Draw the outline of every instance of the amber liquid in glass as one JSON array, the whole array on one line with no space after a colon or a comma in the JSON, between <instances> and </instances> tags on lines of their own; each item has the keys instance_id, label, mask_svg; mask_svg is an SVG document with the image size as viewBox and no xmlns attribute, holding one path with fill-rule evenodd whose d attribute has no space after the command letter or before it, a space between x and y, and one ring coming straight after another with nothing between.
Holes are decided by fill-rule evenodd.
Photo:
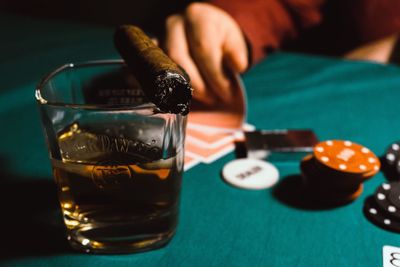
<instances>
[{"instance_id":1,"label":"amber liquid in glass","mask_svg":"<svg viewBox=\"0 0 400 267\"><path fill-rule=\"evenodd\" d=\"M150 161L128 153L130 149L109 149L105 152L98 135L79 130L76 124L57 138L62 152L62 160L52 159L53 172L58 186L59 197L65 223L67 227L68 240L74 248L87 252L112 253L119 253L132 252L152 249L165 245L173 236L178 221L179 194L181 185L183 153L179 152L172 157ZM71 141L73 137L75 146L71 148Z\"/></svg>"}]
</instances>

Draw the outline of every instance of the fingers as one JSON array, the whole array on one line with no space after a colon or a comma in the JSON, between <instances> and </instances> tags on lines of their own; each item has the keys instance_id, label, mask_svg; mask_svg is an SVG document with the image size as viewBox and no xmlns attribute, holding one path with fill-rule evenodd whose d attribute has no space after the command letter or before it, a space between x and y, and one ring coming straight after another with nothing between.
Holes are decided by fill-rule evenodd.
<instances>
[{"instance_id":1,"label":"fingers","mask_svg":"<svg viewBox=\"0 0 400 267\"><path fill-rule=\"evenodd\" d=\"M244 72L248 66L247 48L244 37L239 27L231 16L224 11L210 4L196 2L189 5L183 14L172 15L167 19L166 28L167 26L164 48L169 56L177 63L183 67L190 76L194 90L194 97L204 103L211 105L215 103L228 103L232 100L234 83L231 79L238 73Z\"/></svg>"},{"instance_id":2,"label":"fingers","mask_svg":"<svg viewBox=\"0 0 400 267\"><path fill-rule=\"evenodd\" d=\"M222 58L222 51L219 49L206 48L193 43L194 42L190 41L190 51L193 56L193 58L198 67L201 74L209 86L212 91L216 94L218 98L223 99L226 97L229 97L230 91L230 82L224 74Z\"/></svg>"},{"instance_id":3,"label":"fingers","mask_svg":"<svg viewBox=\"0 0 400 267\"><path fill-rule=\"evenodd\" d=\"M248 67L249 62L248 61L248 53L247 46L244 37L240 31L239 35L235 35L231 34L227 36L227 39L225 43L223 48L224 54L224 61L227 66L233 71L237 73L243 73Z\"/></svg>"},{"instance_id":4,"label":"fingers","mask_svg":"<svg viewBox=\"0 0 400 267\"><path fill-rule=\"evenodd\" d=\"M224 75L222 58L223 56L221 48L222 44L221 36L216 35L215 29L210 28L211 25L204 23L206 19L200 18L197 10L193 9L188 9L185 15L185 27L190 53L199 70L200 73L212 91L216 94L218 98L223 99L229 93L229 81Z\"/></svg>"},{"instance_id":5,"label":"fingers","mask_svg":"<svg viewBox=\"0 0 400 267\"><path fill-rule=\"evenodd\" d=\"M232 97L232 82L230 79L232 73L243 72L247 67L247 47L240 29L236 23L228 14L214 6L206 3L192 3L186 10L184 14L186 35L188 40L190 53L202 76L210 88L219 99L225 101L230 101Z\"/></svg>"},{"instance_id":6,"label":"fingers","mask_svg":"<svg viewBox=\"0 0 400 267\"><path fill-rule=\"evenodd\" d=\"M167 54L178 64L183 67L190 77L192 85L194 89L194 97L198 100L208 105L212 104L213 98L207 96L206 87L205 83L195 63L191 57L188 45L188 41L186 37L184 20L182 15L173 15L168 18L166 24L167 29L165 39L164 48Z\"/></svg>"}]
</instances>

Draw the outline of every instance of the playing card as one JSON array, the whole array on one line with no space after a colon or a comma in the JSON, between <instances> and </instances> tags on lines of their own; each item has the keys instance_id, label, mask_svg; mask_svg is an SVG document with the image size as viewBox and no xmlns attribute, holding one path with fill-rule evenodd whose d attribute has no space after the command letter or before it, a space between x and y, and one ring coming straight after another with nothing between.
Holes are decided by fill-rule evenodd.
<instances>
[{"instance_id":1,"label":"playing card","mask_svg":"<svg viewBox=\"0 0 400 267\"><path fill-rule=\"evenodd\" d=\"M184 171L186 171L193 167L199 163L200 163L200 160L192 157L186 153L185 155L184 162Z\"/></svg>"},{"instance_id":2,"label":"playing card","mask_svg":"<svg viewBox=\"0 0 400 267\"><path fill-rule=\"evenodd\" d=\"M383 247L383 267L400 267L400 249L399 247L389 246L387 245Z\"/></svg>"},{"instance_id":3,"label":"playing card","mask_svg":"<svg viewBox=\"0 0 400 267\"><path fill-rule=\"evenodd\" d=\"M220 147L214 148L207 148L198 146L192 143L188 142L187 144L186 142L186 149L185 153L189 156L198 160L203 163L207 163L207 164L211 163L225 155L234 150L234 146L235 147L233 142L228 143Z\"/></svg>"},{"instance_id":4,"label":"playing card","mask_svg":"<svg viewBox=\"0 0 400 267\"><path fill-rule=\"evenodd\" d=\"M186 142L191 143L202 147L211 149L220 147L228 143L232 143L234 141L234 137L231 133L219 132L201 131L197 129L189 128L186 131Z\"/></svg>"},{"instance_id":5,"label":"playing card","mask_svg":"<svg viewBox=\"0 0 400 267\"><path fill-rule=\"evenodd\" d=\"M233 75L232 97L228 101L223 101L212 107L202 107L196 104L188 116L188 120L185 143L185 171L202 162L208 164L234 150L234 145L236 133L242 129L246 119L246 103L245 90L239 75Z\"/></svg>"}]
</instances>

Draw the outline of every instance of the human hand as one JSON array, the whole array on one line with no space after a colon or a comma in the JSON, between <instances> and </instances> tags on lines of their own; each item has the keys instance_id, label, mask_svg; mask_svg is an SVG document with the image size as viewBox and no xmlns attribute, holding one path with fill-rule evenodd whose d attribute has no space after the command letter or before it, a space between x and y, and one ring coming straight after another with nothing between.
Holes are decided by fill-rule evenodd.
<instances>
[{"instance_id":1,"label":"human hand","mask_svg":"<svg viewBox=\"0 0 400 267\"><path fill-rule=\"evenodd\" d=\"M166 21L166 35L162 46L170 57L178 64L184 68L189 75L194 89L194 98L206 104L212 105L220 101L229 101L232 97L231 86L233 81L229 78L231 73L242 73L248 68L248 54L245 39L239 26L230 15L221 9L210 4L196 2L189 5L182 14L175 14L168 17Z\"/></svg>"},{"instance_id":2,"label":"human hand","mask_svg":"<svg viewBox=\"0 0 400 267\"><path fill-rule=\"evenodd\" d=\"M344 56L346 59L355 60L361 60L372 61L380 63L388 63L392 52L394 48L394 45L398 37L396 35L392 35L385 38L364 45L355 49Z\"/></svg>"}]
</instances>

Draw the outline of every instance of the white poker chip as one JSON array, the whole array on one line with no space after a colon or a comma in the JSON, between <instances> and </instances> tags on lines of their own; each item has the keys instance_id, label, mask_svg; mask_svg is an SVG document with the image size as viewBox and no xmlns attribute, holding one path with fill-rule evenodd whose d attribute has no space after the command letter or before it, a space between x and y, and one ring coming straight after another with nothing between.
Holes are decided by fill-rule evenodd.
<instances>
[{"instance_id":1,"label":"white poker chip","mask_svg":"<svg viewBox=\"0 0 400 267\"><path fill-rule=\"evenodd\" d=\"M222 171L222 178L228 183L234 186L245 189L263 189L271 187L278 181L279 177L279 173L276 167L270 163L261 160L250 158L245 158L241 159L237 159L230 162L225 165Z\"/></svg>"}]
</instances>

